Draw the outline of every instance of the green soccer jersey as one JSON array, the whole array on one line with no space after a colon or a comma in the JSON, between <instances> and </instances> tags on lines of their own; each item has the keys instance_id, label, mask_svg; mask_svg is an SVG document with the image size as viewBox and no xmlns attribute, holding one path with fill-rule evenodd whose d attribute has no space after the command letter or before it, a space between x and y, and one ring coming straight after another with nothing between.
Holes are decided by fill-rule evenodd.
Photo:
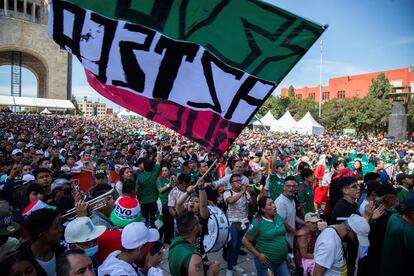
<instances>
[{"instance_id":1,"label":"green soccer jersey","mask_svg":"<svg viewBox=\"0 0 414 276\"><path fill-rule=\"evenodd\" d=\"M403 203L405 200L410 194L409 190L405 189L407 188L402 188L398 195L400 203Z\"/></svg>"},{"instance_id":2,"label":"green soccer jersey","mask_svg":"<svg viewBox=\"0 0 414 276\"><path fill-rule=\"evenodd\" d=\"M145 171L139 174L136 181L136 187L138 191L141 196L141 203L147 203L156 202L158 198L158 192L156 184L157 178L160 170L160 166L159 164L155 164L153 170L151 171Z\"/></svg>"},{"instance_id":3,"label":"green soccer jersey","mask_svg":"<svg viewBox=\"0 0 414 276\"><path fill-rule=\"evenodd\" d=\"M284 189L284 178L279 176L278 174L270 174L269 176L269 180L268 187L269 195L272 199L274 202L278 196L283 193Z\"/></svg>"},{"instance_id":4,"label":"green soccer jersey","mask_svg":"<svg viewBox=\"0 0 414 276\"><path fill-rule=\"evenodd\" d=\"M255 247L257 251L265 255L270 259L272 263L277 264L284 262L288 253L288 245L285 237L286 231L283 220L277 213L273 221L266 219L267 218L254 219L247 232L246 235L250 241L256 241L256 245Z\"/></svg>"},{"instance_id":5,"label":"green soccer jersey","mask_svg":"<svg viewBox=\"0 0 414 276\"><path fill-rule=\"evenodd\" d=\"M167 204L168 200L168 195L172 188L171 187L161 193L159 193L159 197L162 204L163 205ZM157 187L157 189L160 189L164 187L169 184L169 180L161 177L161 178L158 179L156 183Z\"/></svg>"},{"instance_id":6,"label":"green soccer jersey","mask_svg":"<svg viewBox=\"0 0 414 276\"><path fill-rule=\"evenodd\" d=\"M314 195L313 190L309 185L303 184L300 187L299 185L298 193L297 191L299 203L303 204L305 212L305 214L309 212L313 212L315 211L314 206Z\"/></svg>"},{"instance_id":7,"label":"green soccer jersey","mask_svg":"<svg viewBox=\"0 0 414 276\"><path fill-rule=\"evenodd\" d=\"M192 255L197 254L197 250L193 247L186 241L180 235L173 240L169 249L168 261L169 265L170 275L175 276L188 275L189 270L189 266Z\"/></svg>"}]
</instances>

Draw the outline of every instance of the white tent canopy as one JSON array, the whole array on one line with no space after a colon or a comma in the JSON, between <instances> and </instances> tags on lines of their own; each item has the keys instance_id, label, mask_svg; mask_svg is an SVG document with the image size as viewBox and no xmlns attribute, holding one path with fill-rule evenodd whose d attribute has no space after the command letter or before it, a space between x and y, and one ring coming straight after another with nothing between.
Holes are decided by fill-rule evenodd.
<instances>
[{"instance_id":1,"label":"white tent canopy","mask_svg":"<svg viewBox=\"0 0 414 276\"><path fill-rule=\"evenodd\" d=\"M75 107L71 101L69 100L52 99L44 98L21 97L5 96L0 96L0 105L12 106L33 107L42 107L54 109L75 109Z\"/></svg>"},{"instance_id":2,"label":"white tent canopy","mask_svg":"<svg viewBox=\"0 0 414 276\"><path fill-rule=\"evenodd\" d=\"M261 127L265 126L270 128L268 129L270 129L277 124L277 120L272 114L270 110L260 119L259 119L253 123L253 126L256 127Z\"/></svg>"},{"instance_id":3,"label":"white tent canopy","mask_svg":"<svg viewBox=\"0 0 414 276\"><path fill-rule=\"evenodd\" d=\"M44 110L39 113L44 114L50 114L53 112L50 112L46 107Z\"/></svg>"},{"instance_id":4,"label":"white tent canopy","mask_svg":"<svg viewBox=\"0 0 414 276\"><path fill-rule=\"evenodd\" d=\"M309 111L308 111L303 118L296 123L296 124L292 126L291 132L296 132L300 134L317 135L321 135L324 131L324 127L317 122L312 116Z\"/></svg>"},{"instance_id":5,"label":"white tent canopy","mask_svg":"<svg viewBox=\"0 0 414 276\"><path fill-rule=\"evenodd\" d=\"M289 111L286 111L284 115L279 119L277 120L277 124L273 125L275 126L271 128L272 131L283 132L291 132L291 127L297 124L296 123L296 122L292 116Z\"/></svg>"},{"instance_id":6,"label":"white tent canopy","mask_svg":"<svg viewBox=\"0 0 414 276\"><path fill-rule=\"evenodd\" d=\"M134 112L128 110L124 108L125 109L123 109L117 114L118 118L141 118L142 116Z\"/></svg>"}]
</instances>

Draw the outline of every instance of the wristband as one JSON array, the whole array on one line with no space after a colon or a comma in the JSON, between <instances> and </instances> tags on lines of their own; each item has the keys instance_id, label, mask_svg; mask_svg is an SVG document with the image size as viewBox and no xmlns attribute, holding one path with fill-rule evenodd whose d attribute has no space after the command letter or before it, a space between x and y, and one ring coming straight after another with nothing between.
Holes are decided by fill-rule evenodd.
<instances>
[{"instance_id":1,"label":"wristband","mask_svg":"<svg viewBox=\"0 0 414 276\"><path fill-rule=\"evenodd\" d=\"M205 190L205 187L201 188L198 187L198 190Z\"/></svg>"}]
</instances>

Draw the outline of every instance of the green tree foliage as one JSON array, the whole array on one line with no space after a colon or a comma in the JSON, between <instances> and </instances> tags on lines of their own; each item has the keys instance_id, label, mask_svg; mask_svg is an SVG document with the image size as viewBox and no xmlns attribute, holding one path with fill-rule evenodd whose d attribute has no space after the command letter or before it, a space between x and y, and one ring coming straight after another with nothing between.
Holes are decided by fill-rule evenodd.
<instances>
[{"instance_id":1,"label":"green tree foliage","mask_svg":"<svg viewBox=\"0 0 414 276\"><path fill-rule=\"evenodd\" d=\"M295 94L294 87L291 85L290 84L288 91L288 97L293 98L294 98Z\"/></svg>"},{"instance_id":2,"label":"green tree foliage","mask_svg":"<svg viewBox=\"0 0 414 276\"><path fill-rule=\"evenodd\" d=\"M377 78L373 79L369 91L368 96L362 99L358 98L335 99L325 102L322 107L322 114L321 123L327 130L341 130L347 128L354 128L360 133L377 133L387 131L389 115L391 111L391 102L385 96L392 91L392 86L386 78L384 74L380 74ZM288 109L296 120L300 119L309 111L314 118L318 119L318 103L310 99L299 100L294 97L279 97L271 96L260 109L258 113L259 117L264 116L269 109L275 117L280 118ZM409 116L411 129L414 129L414 100L409 107ZM289 86L289 91L293 90L293 86Z\"/></svg>"},{"instance_id":3,"label":"green tree foliage","mask_svg":"<svg viewBox=\"0 0 414 276\"><path fill-rule=\"evenodd\" d=\"M75 110L70 113L78 115L83 115L83 113L79 108L76 98L73 94L71 97L71 101L75 107Z\"/></svg>"},{"instance_id":4,"label":"green tree foliage","mask_svg":"<svg viewBox=\"0 0 414 276\"><path fill-rule=\"evenodd\" d=\"M386 77L384 73L380 73L376 78L372 79L371 85L368 91L368 96L378 99L384 99L392 90L392 86L389 81Z\"/></svg>"}]
</instances>

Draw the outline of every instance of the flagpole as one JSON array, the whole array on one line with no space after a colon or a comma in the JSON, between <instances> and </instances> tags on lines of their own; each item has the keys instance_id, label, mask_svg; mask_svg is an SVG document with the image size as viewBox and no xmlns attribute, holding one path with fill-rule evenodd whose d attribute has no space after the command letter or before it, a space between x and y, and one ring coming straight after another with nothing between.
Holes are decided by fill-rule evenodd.
<instances>
[{"instance_id":1,"label":"flagpole","mask_svg":"<svg viewBox=\"0 0 414 276\"><path fill-rule=\"evenodd\" d=\"M321 38L320 45L320 83L319 100L319 120L321 117L322 100L322 53L323 45L323 41Z\"/></svg>"},{"instance_id":2,"label":"flagpole","mask_svg":"<svg viewBox=\"0 0 414 276\"><path fill-rule=\"evenodd\" d=\"M274 137L273 136L273 135L270 130L267 129L259 118L255 115L253 116L261 123L262 127L266 129L270 135L274 143L277 144L277 143Z\"/></svg>"}]
</instances>

